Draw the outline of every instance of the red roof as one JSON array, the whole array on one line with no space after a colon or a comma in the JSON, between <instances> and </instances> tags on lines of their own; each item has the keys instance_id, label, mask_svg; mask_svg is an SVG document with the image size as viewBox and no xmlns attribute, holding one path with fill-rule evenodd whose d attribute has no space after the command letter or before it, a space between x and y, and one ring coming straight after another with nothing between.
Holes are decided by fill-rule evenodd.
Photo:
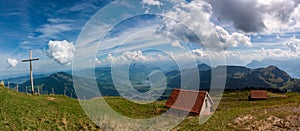
<instances>
[{"instance_id":1,"label":"red roof","mask_svg":"<svg viewBox=\"0 0 300 131\"><path fill-rule=\"evenodd\" d=\"M180 89L173 89L173 90L168 100L165 105L166 107L181 110L186 111L188 112L200 114L201 109L205 99L205 96L207 92L201 91L186 90Z\"/></svg>"},{"instance_id":2,"label":"red roof","mask_svg":"<svg viewBox=\"0 0 300 131\"><path fill-rule=\"evenodd\" d=\"M250 93L250 98L253 99L267 99L268 98L267 93L267 91L265 90L251 90Z\"/></svg>"}]
</instances>

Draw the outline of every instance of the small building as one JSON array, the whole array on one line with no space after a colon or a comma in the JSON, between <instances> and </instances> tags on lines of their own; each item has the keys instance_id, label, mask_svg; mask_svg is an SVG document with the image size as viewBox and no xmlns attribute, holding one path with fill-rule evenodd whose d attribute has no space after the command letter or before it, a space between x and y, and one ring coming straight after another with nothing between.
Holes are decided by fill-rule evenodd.
<instances>
[{"instance_id":1,"label":"small building","mask_svg":"<svg viewBox=\"0 0 300 131\"><path fill-rule=\"evenodd\" d=\"M251 90L249 96L248 95L248 100L264 100L268 98L267 93L267 91L265 90Z\"/></svg>"},{"instance_id":2,"label":"small building","mask_svg":"<svg viewBox=\"0 0 300 131\"><path fill-rule=\"evenodd\" d=\"M208 92L204 91L198 91L190 90L178 89L174 88L170 96L165 105L165 107L174 109L188 112L193 114L202 115L208 115L212 114L213 110L213 104L214 104Z\"/></svg>"}]
</instances>

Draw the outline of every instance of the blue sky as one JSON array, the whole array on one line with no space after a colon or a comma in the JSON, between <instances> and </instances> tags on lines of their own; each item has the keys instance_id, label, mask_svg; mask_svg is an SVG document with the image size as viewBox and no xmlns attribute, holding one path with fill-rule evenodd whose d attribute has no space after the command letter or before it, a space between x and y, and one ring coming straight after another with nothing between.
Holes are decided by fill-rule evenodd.
<instances>
[{"instance_id":1,"label":"blue sky","mask_svg":"<svg viewBox=\"0 0 300 131\"><path fill-rule=\"evenodd\" d=\"M58 67L63 69L65 68L70 69L70 66L66 67L52 63L50 59L46 57L44 52L48 47L49 40L66 40L71 42L75 42L77 37L85 23L92 15L102 7L110 2L104 0L98 1L84 1L76 0L67 2L58 0L49 1L35 0L22 0L18 1L0 1L0 40L1 46L0 50L1 54L1 72L13 72L13 74L18 74L18 72L25 72L22 70L27 70L27 64L20 63L21 59L25 59L28 58L28 50L33 49L33 56L40 57L42 62L35 62L36 66L43 65L49 61L48 64L53 64L52 68ZM18 66L14 68L8 68L7 58L13 58L18 60L19 62Z\"/></svg>"},{"instance_id":2,"label":"blue sky","mask_svg":"<svg viewBox=\"0 0 300 131\"><path fill-rule=\"evenodd\" d=\"M6 48L1 48L1 52L9 53L18 46L23 49L34 48L43 48L46 43L49 39L62 39L73 40L78 34L81 28L87 19L96 11L106 3L98 2L94 4L89 3L85 3L78 1L71 2L53 1L32 1L22 0L20 1L13 1L11 2L1 1L1 10L0 8L1 16L0 18L1 22L1 42ZM59 33L69 32L63 35ZM60 29L54 29L56 25L56 27ZM92 8L88 6L94 6Z\"/></svg>"},{"instance_id":3,"label":"blue sky","mask_svg":"<svg viewBox=\"0 0 300 131\"><path fill-rule=\"evenodd\" d=\"M259 0L255 1L229 0L175 1L152 0L132 1L125 0L121 1L97 0L82 1L78 0L67 1L55 0L50 1L34 0L17 0L9 2L0 1L0 42L1 46L0 51L0 78L3 77L25 74L28 72L28 63L21 63L21 60L28 58L28 50L32 48L34 57L39 57L40 61L34 62L34 68L36 73L46 73L65 70L71 70L73 57L76 57L75 50L84 50L89 51L88 48L84 49L77 45L76 41L86 22L106 22L109 26L109 21L98 19L91 20L93 16L97 16L96 12L101 13L101 9L113 3L119 8L113 8L104 14L113 18L118 12L122 11L130 13L127 9L132 9L131 13L135 11L142 11L146 14L125 19L120 23L114 26L103 42L105 45L99 47L97 54L89 62L95 62L96 66L107 66L113 59L123 61L133 59L137 61L142 61L150 63L162 63L159 61L172 61L172 56L184 59L192 55L197 61L210 62L210 58L218 57L222 44L222 51L226 56L226 64L235 65L245 65L253 60L260 60L268 58L277 59L298 59L300 54L300 8L298 0L290 0L286 1L278 0ZM219 39L213 44L209 42L208 36L204 32L209 32L211 36L214 35ZM90 33L103 33L101 29L105 29L105 27L99 27L98 30L91 30ZM151 49L161 50L160 53L155 52L149 53ZM152 12L161 13L156 15L151 15L147 14ZM90 37L84 39L91 40L94 38ZM198 35L199 39L194 36ZM167 57L166 52L169 53Z\"/></svg>"}]
</instances>

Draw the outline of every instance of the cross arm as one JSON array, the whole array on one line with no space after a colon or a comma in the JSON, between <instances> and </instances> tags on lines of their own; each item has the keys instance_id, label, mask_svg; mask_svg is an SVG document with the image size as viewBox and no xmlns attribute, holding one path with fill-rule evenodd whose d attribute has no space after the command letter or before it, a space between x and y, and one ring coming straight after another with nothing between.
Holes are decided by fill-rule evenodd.
<instances>
[{"instance_id":1,"label":"cross arm","mask_svg":"<svg viewBox=\"0 0 300 131\"><path fill-rule=\"evenodd\" d=\"M22 60L22 62L27 62L31 60L29 60Z\"/></svg>"},{"instance_id":2,"label":"cross arm","mask_svg":"<svg viewBox=\"0 0 300 131\"><path fill-rule=\"evenodd\" d=\"M31 61L39 60L39 58L35 58L35 59L23 60L22 61L22 62L26 62Z\"/></svg>"},{"instance_id":3,"label":"cross arm","mask_svg":"<svg viewBox=\"0 0 300 131\"><path fill-rule=\"evenodd\" d=\"M31 61L39 60L39 58L35 58L30 60L33 60Z\"/></svg>"}]
</instances>

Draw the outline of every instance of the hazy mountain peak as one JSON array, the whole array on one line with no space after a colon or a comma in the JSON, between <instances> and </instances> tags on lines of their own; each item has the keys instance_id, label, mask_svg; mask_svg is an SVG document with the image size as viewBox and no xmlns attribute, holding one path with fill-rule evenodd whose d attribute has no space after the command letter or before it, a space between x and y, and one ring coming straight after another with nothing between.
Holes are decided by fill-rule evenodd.
<instances>
[{"instance_id":1,"label":"hazy mountain peak","mask_svg":"<svg viewBox=\"0 0 300 131\"><path fill-rule=\"evenodd\" d=\"M271 65L273 65L283 70L289 74L293 77L295 77L300 78L300 70L298 70L300 63L299 59L290 59L284 60L268 59L264 59L261 61L253 60L252 62L246 65L248 67L252 69L261 68L265 68Z\"/></svg>"},{"instance_id":2,"label":"hazy mountain peak","mask_svg":"<svg viewBox=\"0 0 300 131\"><path fill-rule=\"evenodd\" d=\"M208 65L204 63L202 63L198 65L199 72L200 71L206 71L211 69L212 68Z\"/></svg>"}]
</instances>

